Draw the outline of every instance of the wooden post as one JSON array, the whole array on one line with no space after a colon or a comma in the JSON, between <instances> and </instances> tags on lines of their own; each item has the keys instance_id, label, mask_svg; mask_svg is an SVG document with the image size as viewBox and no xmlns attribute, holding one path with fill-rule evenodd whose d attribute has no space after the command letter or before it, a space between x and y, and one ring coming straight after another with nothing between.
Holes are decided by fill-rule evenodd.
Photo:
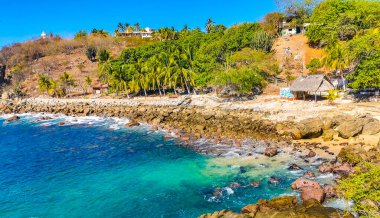
<instances>
[{"instance_id":1,"label":"wooden post","mask_svg":"<svg viewBox=\"0 0 380 218\"><path fill-rule=\"evenodd\" d=\"M314 95L315 95L315 102L317 102L317 98L316 91Z\"/></svg>"}]
</instances>

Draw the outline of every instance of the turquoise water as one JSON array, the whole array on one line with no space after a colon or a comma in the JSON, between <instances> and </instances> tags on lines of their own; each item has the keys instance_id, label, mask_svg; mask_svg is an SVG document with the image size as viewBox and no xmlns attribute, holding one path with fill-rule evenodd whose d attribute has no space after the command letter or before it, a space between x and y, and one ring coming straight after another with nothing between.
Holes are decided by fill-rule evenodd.
<instances>
[{"instance_id":1,"label":"turquoise water","mask_svg":"<svg viewBox=\"0 0 380 218\"><path fill-rule=\"evenodd\" d=\"M39 116L25 115L21 120L9 123L4 122L4 117L0 119L0 217L196 217L204 213L224 209L239 211L245 205L256 202L259 198L270 198L284 194L297 194L289 188L290 183L304 172L291 172L286 169L289 164L297 161L287 155L280 155L271 159L258 155L242 158L214 158L203 156L183 147L175 140L164 140L162 132L152 132L147 127L127 128L122 127L125 120L115 119L59 117L43 122L34 122ZM267 183L270 176L280 177L280 183L275 185ZM227 188L231 182L239 182L243 186L238 188ZM215 197L212 192L220 186L222 194ZM255 188L249 185L253 181L260 181L260 186ZM57 126L59 121L64 121L67 126Z\"/></svg>"}]
</instances>

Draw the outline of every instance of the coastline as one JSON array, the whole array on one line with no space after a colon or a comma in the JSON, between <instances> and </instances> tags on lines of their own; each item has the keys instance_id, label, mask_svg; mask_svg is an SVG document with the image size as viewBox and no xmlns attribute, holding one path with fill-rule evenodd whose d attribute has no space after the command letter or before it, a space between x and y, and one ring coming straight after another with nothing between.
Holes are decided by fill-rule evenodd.
<instances>
[{"instance_id":1,"label":"coastline","mask_svg":"<svg viewBox=\"0 0 380 218\"><path fill-rule=\"evenodd\" d=\"M182 98L180 99L173 99L164 103L151 102L146 104L134 100L96 99L27 99L19 101L0 101L0 110L5 114L40 113L47 113L45 119L49 119L49 114L61 114L80 117L91 116L122 118L127 118L130 122L123 124L127 127L132 127L147 123L152 131L165 130L164 139L176 138L185 146L205 155L238 158L262 154L269 157L273 157L283 152L299 157L309 165L318 169L321 174L334 173L334 178L338 179L352 171L354 165L349 158L352 154L361 156L363 160L367 158L379 161L380 153L379 149L375 150L377 145L375 140L379 138L380 132L367 136L362 132L346 139L340 137L339 128L347 122L356 122L364 128L369 123L378 122L376 118L368 114L358 114L354 116L340 111L331 112L331 108L304 119L289 117L285 119L273 119L280 113L270 114L263 110L256 110L254 105L243 108L233 108L223 107L219 105L200 105L194 104L190 98ZM335 132L329 141L324 140L325 133L331 131ZM323 193L327 196L328 190L323 189ZM363 138L369 137L371 140L364 141ZM216 146L208 146L213 143ZM324 201L324 196L320 203Z\"/></svg>"}]
</instances>

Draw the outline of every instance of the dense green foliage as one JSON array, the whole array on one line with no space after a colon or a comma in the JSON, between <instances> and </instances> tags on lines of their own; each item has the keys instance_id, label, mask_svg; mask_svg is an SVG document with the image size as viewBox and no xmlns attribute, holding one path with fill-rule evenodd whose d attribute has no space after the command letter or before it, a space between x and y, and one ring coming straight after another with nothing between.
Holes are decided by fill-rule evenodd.
<instances>
[{"instance_id":1,"label":"dense green foliage","mask_svg":"<svg viewBox=\"0 0 380 218\"><path fill-rule=\"evenodd\" d=\"M352 82L348 85L354 89L375 88L380 88L380 77L379 72L380 56L378 55L380 51L380 2L372 0L324 0L313 11L311 18L311 24L308 28L306 33L310 44L318 46L324 46L326 51L326 56L322 62L327 69L343 78L347 77Z\"/></svg>"},{"instance_id":2,"label":"dense green foliage","mask_svg":"<svg viewBox=\"0 0 380 218\"><path fill-rule=\"evenodd\" d=\"M264 65L261 61L267 61L272 56L271 51L273 43L272 36L266 33L258 23L245 23L234 26L228 29L222 25L214 25L211 19L206 24L209 33L202 32L198 29L190 30L185 26L180 32L163 28L161 32L156 33L162 42L153 45L124 50L118 60L105 62L99 65L100 77L106 83L110 84L110 90L116 92L137 92L144 91L144 95L149 91L157 91L160 95L165 94L167 90L171 90L177 95L177 89L193 94L197 89L212 85L220 86L233 86L237 93L251 93L256 88L262 88L265 83L263 81L267 75L272 75L272 70L277 71L272 67L258 67ZM256 53L256 59L249 57L247 61L256 62L257 67L247 66L241 69L228 60L244 48L249 48L253 51L261 51ZM172 34L171 38L167 34ZM273 61L268 63L273 65Z\"/></svg>"},{"instance_id":3,"label":"dense green foliage","mask_svg":"<svg viewBox=\"0 0 380 218\"><path fill-rule=\"evenodd\" d=\"M106 49L101 49L99 52L99 60L101 63L105 62L110 59L110 52Z\"/></svg>"},{"instance_id":4,"label":"dense green foliage","mask_svg":"<svg viewBox=\"0 0 380 218\"><path fill-rule=\"evenodd\" d=\"M355 201L354 211L359 213L360 217L379 217L380 215L379 209L380 199L380 167L376 165L369 163L363 163L355 168L355 171L347 178L341 180L339 185L337 186L339 194L346 199Z\"/></svg>"}]
</instances>

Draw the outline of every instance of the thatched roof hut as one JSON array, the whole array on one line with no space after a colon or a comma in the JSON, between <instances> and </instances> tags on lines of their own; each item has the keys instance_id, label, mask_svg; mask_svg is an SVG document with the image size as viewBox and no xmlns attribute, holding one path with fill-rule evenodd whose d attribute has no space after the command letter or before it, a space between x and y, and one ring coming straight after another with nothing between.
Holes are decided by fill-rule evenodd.
<instances>
[{"instance_id":1,"label":"thatched roof hut","mask_svg":"<svg viewBox=\"0 0 380 218\"><path fill-rule=\"evenodd\" d=\"M334 89L334 87L332 83L323 75L311 75L307 76L302 76L297 78L293 83L289 89L293 92L310 92L314 93L319 92L326 92Z\"/></svg>"},{"instance_id":2,"label":"thatched roof hut","mask_svg":"<svg viewBox=\"0 0 380 218\"><path fill-rule=\"evenodd\" d=\"M300 95L302 95L304 100L306 99L306 95L307 93L314 94L315 96L315 100L317 100L317 93L326 92L331 91L329 90L334 90L334 87L332 83L323 75L311 75L307 76L302 76L297 78L293 83L290 88L290 89L298 99Z\"/></svg>"}]
</instances>

